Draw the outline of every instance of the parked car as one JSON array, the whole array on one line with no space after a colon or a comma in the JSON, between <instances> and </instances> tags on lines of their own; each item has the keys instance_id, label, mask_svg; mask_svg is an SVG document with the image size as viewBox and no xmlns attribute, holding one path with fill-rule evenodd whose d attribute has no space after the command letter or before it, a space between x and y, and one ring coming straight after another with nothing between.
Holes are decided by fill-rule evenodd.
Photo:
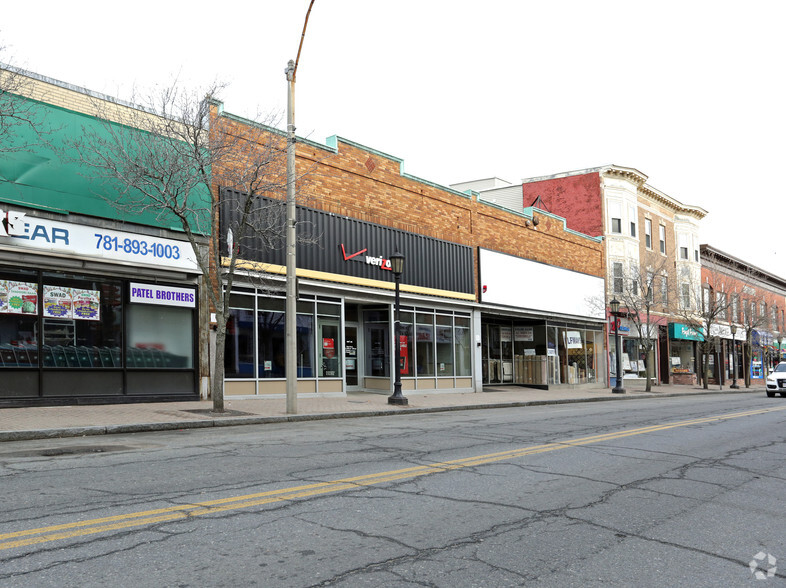
<instances>
[{"instance_id":1,"label":"parked car","mask_svg":"<svg viewBox=\"0 0 786 588\"><path fill-rule=\"evenodd\" d=\"M786 396L786 362L781 362L776 367L768 376L766 382L766 391L768 397L774 397L776 393L780 393L782 396Z\"/></svg>"}]
</instances>

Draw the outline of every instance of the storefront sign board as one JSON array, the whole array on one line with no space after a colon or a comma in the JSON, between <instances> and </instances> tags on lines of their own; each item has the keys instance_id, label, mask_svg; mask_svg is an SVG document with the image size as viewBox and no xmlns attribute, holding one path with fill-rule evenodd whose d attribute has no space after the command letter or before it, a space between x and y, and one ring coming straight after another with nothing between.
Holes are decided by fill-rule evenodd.
<instances>
[{"instance_id":1,"label":"storefront sign board","mask_svg":"<svg viewBox=\"0 0 786 588\"><path fill-rule=\"evenodd\" d=\"M13 211L0 210L0 215L6 217L7 222L0 233L0 245L37 251L43 253L55 253L94 258L110 262L120 262L158 266L178 270L196 272L200 271L191 246L188 242L150 236L34 217L30 214Z\"/></svg>"},{"instance_id":2,"label":"storefront sign board","mask_svg":"<svg viewBox=\"0 0 786 588\"><path fill-rule=\"evenodd\" d=\"M133 303L137 303L194 308L196 305L196 290L192 288L186 288L153 284L135 283L129 283L130 294L129 301Z\"/></svg>"}]
</instances>

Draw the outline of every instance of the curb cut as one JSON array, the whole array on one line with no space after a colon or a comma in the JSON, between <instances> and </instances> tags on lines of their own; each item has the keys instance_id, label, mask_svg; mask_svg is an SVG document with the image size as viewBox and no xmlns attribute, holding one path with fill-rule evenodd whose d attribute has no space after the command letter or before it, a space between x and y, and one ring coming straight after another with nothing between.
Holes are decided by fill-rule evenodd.
<instances>
[{"instance_id":1,"label":"curb cut","mask_svg":"<svg viewBox=\"0 0 786 588\"><path fill-rule=\"evenodd\" d=\"M611 401L682 397L700 395L715 395L749 393L760 393L765 389L723 390L697 390L685 393L633 392L618 396L590 397L580 398L507 402L503 403L424 407L395 408L367 411L328 413L314 413L298 415L272 416L246 416L218 417L202 420L175 421L148 423L136 423L96 426L67 427L51 429L12 431L0 431L0 442L21 441L147 432L169 431L204 428L303 422L336 419L360 418L474 410L482 410Z\"/></svg>"}]
</instances>

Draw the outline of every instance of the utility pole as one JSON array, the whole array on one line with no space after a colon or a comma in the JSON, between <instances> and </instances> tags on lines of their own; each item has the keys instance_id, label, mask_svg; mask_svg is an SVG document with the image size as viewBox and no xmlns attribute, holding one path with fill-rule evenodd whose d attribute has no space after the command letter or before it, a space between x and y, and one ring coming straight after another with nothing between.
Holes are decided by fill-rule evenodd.
<instances>
[{"instance_id":1,"label":"utility pole","mask_svg":"<svg viewBox=\"0 0 786 588\"><path fill-rule=\"evenodd\" d=\"M295 89L296 73L309 16L315 0L311 0L307 11L296 60L290 60L285 71L288 84L287 103L287 179L286 210L286 274L285 341L286 401L286 414L297 414L297 309L296 252L297 237L296 224L296 157L295 148L296 144L295 125Z\"/></svg>"}]
</instances>

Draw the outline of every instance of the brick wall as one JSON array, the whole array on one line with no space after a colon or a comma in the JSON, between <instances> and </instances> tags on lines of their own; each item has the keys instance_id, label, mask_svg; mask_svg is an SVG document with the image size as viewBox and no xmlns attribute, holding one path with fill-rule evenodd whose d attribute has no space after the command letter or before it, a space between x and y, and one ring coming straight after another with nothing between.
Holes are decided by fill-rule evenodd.
<instances>
[{"instance_id":1,"label":"brick wall","mask_svg":"<svg viewBox=\"0 0 786 588\"><path fill-rule=\"evenodd\" d=\"M584 174L529 182L522 184L522 205L529 208L539 195L547 210L566 219L568 227L579 232L593 236L603 235L603 221L601 201L600 174L596 172Z\"/></svg>"}]
</instances>

